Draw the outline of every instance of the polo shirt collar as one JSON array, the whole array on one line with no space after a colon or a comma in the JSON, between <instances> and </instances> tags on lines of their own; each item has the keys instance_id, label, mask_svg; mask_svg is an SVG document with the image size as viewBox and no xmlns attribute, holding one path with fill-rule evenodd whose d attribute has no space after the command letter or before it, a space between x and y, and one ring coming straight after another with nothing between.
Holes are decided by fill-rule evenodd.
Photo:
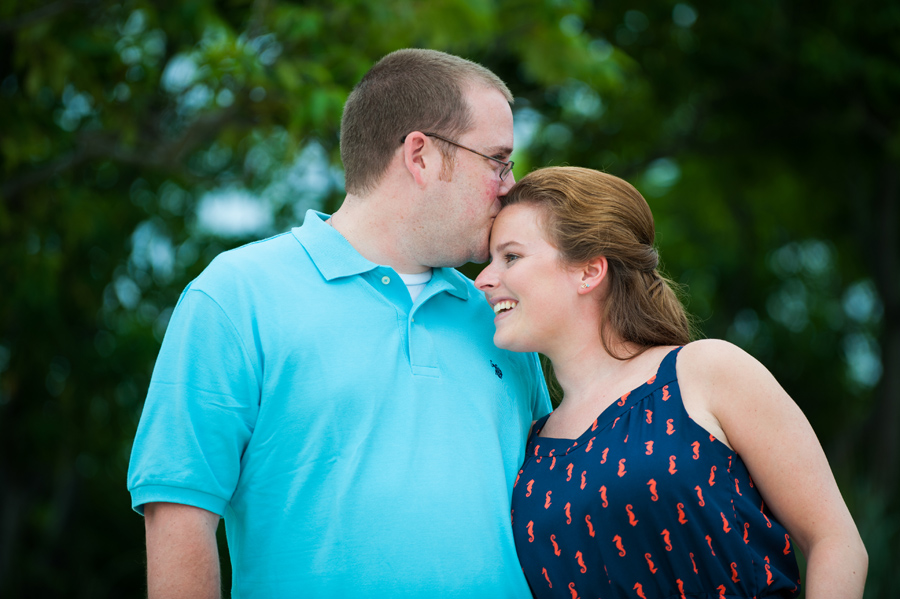
<instances>
[{"instance_id":1,"label":"polo shirt collar","mask_svg":"<svg viewBox=\"0 0 900 599\"><path fill-rule=\"evenodd\" d=\"M469 290L464 276L456 270L451 268L434 268L432 278L428 285L438 285L436 291L446 290L450 294L460 299L465 300L469 300Z\"/></svg>"},{"instance_id":2,"label":"polo shirt collar","mask_svg":"<svg viewBox=\"0 0 900 599\"><path fill-rule=\"evenodd\" d=\"M302 225L293 229L292 233L307 251L316 267L327 281L342 277L357 275L374 269L379 266L366 259L338 232L325 222L331 216L314 210L308 210Z\"/></svg>"},{"instance_id":3,"label":"polo shirt collar","mask_svg":"<svg viewBox=\"0 0 900 599\"><path fill-rule=\"evenodd\" d=\"M341 234L325 222L331 216L314 210L308 210L302 225L293 229L292 233L306 250L316 267L328 282L338 278L357 275L379 268L379 266L363 257ZM469 290L464 276L453 268L433 268L432 280L428 284L429 288L437 287L434 292L445 291L463 300L469 300Z\"/></svg>"}]
</instances>

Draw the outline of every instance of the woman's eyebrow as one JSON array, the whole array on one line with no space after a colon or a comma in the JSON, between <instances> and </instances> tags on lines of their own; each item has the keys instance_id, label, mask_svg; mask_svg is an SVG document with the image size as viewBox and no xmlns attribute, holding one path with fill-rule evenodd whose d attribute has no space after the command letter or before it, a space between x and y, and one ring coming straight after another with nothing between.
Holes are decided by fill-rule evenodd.
<instances>
[{"instance_id":1,"label":"woman's eyebrow","mask_svg":"<svg viewBox=\"0 0 900 599\"><path fill-rule=\"evenodd\" d=\"M497 252L502 252L508 247L512 245L520 245L519 242L512 240L503 243L497 246L495 250Z\"/></svg>"}]
</instances>

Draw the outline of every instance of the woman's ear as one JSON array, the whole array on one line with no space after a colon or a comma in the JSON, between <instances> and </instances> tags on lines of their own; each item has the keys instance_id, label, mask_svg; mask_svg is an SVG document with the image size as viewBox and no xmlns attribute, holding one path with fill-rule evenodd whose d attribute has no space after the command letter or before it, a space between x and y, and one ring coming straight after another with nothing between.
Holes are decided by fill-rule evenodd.
<instances>
[{"instance_id":1,"label":"woman's ear","mask_svg":"<svg viewBox=\"0 0 900 599\"><path fill-rule=\"evenodd\" d=\"M606 258L602 256L592 260L580 269L580 286L578 292L582 294L590 293L592 290L597 288L605 279L608 273L608 262Z\"/></svg>"}]
</instances>

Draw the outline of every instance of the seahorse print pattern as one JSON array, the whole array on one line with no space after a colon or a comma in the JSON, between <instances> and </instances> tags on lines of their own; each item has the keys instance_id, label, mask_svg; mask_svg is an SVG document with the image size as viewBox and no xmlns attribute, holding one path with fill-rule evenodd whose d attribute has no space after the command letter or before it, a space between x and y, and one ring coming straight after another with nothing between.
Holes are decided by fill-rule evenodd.
<instances>
[{"instance_id":1,"label":"seahorse print pattern","mask_svg":"<svg viewBox=\"0 0 900 599\"><path fill-rule=\"evenodd\" d=\"M524 572L536 598L611 597L658 599L699 596L736 598L772 595L796 596L799 591L799 578L789 536L763 502L740 458L688 416L683 405L675 368L677 350L670 353L647 383L613 401L578 439L553 439L539 436L547 417L535 422L526 449L526 459L513 488L513 531Z\"/></svg>"}]
</instances>

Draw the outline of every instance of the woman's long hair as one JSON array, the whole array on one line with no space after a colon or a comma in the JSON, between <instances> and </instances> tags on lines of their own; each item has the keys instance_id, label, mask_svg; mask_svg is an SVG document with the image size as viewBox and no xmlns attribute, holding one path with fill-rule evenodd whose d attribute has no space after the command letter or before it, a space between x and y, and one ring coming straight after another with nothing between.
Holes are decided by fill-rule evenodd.
<instances>
[{"instance_id":1,"label":"woman's long hair","mask_svg":"<svg viewBox=\"0 0 900 599\"><path fill-rule=\"evenodd\" d=\"M550 167L533 171L517 183L502 201L504 206L520 203L537 206L543 211L543 221L549 240L558 250L566 265L581 266L602 255L608 262L608 292L603 301L600 337L607 352L619 359L628 359L653 346L686 344L692 339L692 323L675 292L675 284L660 273L658 252L654 246L655 230L652 212L642 195L629 183L617 177L591 169L576 167ZM610 348L609 332L619 339L638 346L637 352L629 356L620 356Z\"/></svg>"}]
</instances>

